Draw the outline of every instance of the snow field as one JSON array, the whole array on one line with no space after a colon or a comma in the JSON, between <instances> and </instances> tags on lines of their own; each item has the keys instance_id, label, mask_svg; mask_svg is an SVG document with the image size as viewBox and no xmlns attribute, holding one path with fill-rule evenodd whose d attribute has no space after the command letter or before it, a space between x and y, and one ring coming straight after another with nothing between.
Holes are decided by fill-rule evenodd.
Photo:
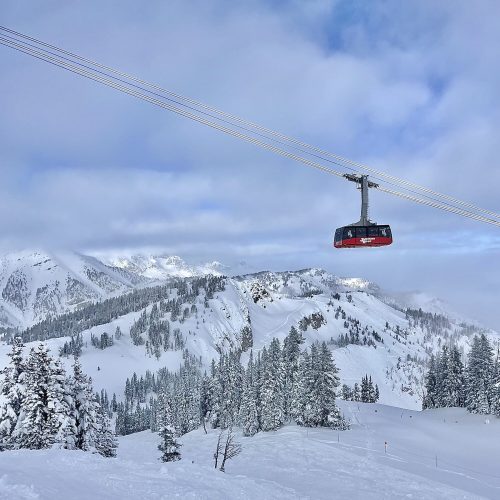
<instances>
[{"instance_id":1,"label":"snow field","mask_svg":"<svg viewBox=\"0 0 500 500\"><path fill-rule=\"evenodd\" d=\"M211 429L206 436L201 428L182 437L182 461L164 464L158 461L158 436L147 431L121 438L116 460L81 452L58 450L0 452L0 498L12 500L36 498L42 500L130 499L147 500L176 498L222 500L247 499L419 499L497 499L500 495L500 449L497 445L500 438L500 420L492 419L487 424L484 417L470 414L461 409L445 409L417 412L382 405L341 402L342 410L353 422L352 430L338 433L329 429L310 429L289 425L274 432L260 433L251 438L237 437L243 448L242 454L226 464L226 473L214 470L212 457L218 432ZM386 454L383 445L387 440L388 445Z\"/></svg>"}]
</instances>

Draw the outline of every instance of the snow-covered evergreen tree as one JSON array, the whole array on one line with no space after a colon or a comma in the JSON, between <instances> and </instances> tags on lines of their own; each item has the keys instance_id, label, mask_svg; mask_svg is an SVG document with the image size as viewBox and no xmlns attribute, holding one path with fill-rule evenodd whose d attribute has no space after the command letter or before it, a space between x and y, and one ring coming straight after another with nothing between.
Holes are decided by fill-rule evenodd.
<instances>
[{"instance_id":1,"label":"snow-covered evergreen tree","mask_svg":"<svg viewBox=\"0 0 500 500\"><path fill-rule=\"evenodd\" d=\"M464 366L461 359L461 355L457 346L451 346L448 357L446 382L445 387L448 406L455 407L463 407L465 404L465 385Z\"/></svg>"},{"instance_id":2,"label":"snow-covered evergreen tree","mask_svg":"<svg viewBox=\"0 0 500 500\"><path fill-rule=\"evenodd\" d=\"M65 420L64 385L64 374L51 358L45 345L41 344L36 348L32 348L26 364L26 393L21 406L20 421L11 436L18 448L40 449L52 446L56 441L56 436L62 436L64 431Z\"/></svg>"},{"instance_id":3,"label":"snow-covered evergreen tree","mask_svg":"<svg viewBox=\"0 0 500 500\"><path fill-rule=\"evenodd\" d=\"M253 356L253 352L251 350L249 360L245 376L242 400L240 411L240 420L243 430L243 434L246 436L252 436L259 431L259 423L257 405L257 399L255 382Z\"/></svg>"},{"instance_id":4,"label":"snow-covered evergreen tree","mask_svg":"<svg viewBox=\"0 0 500 500\"><path fill-rule=\"evenodd\" d=\"M118 445L116 437L113 431L111 430L109 418L106 412L102 406L99 405L97 415L97 427L95 439L95 448L99 454L105 457L115 457Z\"/></svg>"},{"instance_id":5,"label":"snow-covered evergreen tree","mask_svg":"<svg viewBox=\"0 0 500 500\"><path fill-rule=\"evenodd\" d=\"M73 373L69 380L69 390L74 402L75 420L76 433L75 436L75 448L87 451L95 448L98 428L98 417L99 405L97 402L93 391L91 379L83 373L79 360L75 358L73 366Z\"/></svg>"},{"instance_id":6,"label":"snow-covered evergreen tree","mask_svg":"<svg viewBox=\"0 0 500 500\"><path fill-rule=\"evenodd\" d=\"M159 444L158 448L162 453L161 460L164 462L176 461L181 459L181 455L179 451L180 445L175 438L175 430L172 424L172 414L169 401L162 393L159 398L159 408L158 410L160 419L159 434L162 442Z\"/></svg>"},{"instance_id":7,"label":"snow-covered evergreen tree","mask_svg":"<svg viewBox=\"0 0 500 500\"><path fill-rule=\"evenodd\" d=\"M346 401L350 401L353 400L353 391L347 384L343 384L342 387L341 391L341 395L342 399Z\"/></svg>"},{"instance_id":8,"label":"snow-covered evergreen tree","mask_svg":"<svg viewBox=\"0 0 500 500\"><path fill-rule=\"evenodd\" d=\"M205 374L201 381L200 388L200 407L199 405L200 413L200 418L206 433L206 425L209 421L213 406L213 395L211 389L212 387L210 378Z\"/></svg>"},{"instance_id":9,"label":"snow-covered evergreen tree","mask_svg":"<svg viewBox=\"0 0 500 500\"><path fill-rule=\"evenodd\" d=\"M478 413L487 414L492 412L494 406L495 392L495 388L493 384L494 374L494 369L491 346L486 336L483 334L480 336L476 336L473 340L471 349L468 357L468 361L466 371L466 407L472 413Z\"/></svg>"},{"instance_id":10,"label":"snow-covered evergreen tree","mask_svg":"<svg viewBox=\"0 0 500 500\"><path fill-rule=\"evenodd\" d=\"M310 352L303 352L299 373L299 382L296 389L294 400L294 410L296 422L300 425L309 426L326 426L341 429L348 428L348 424L341 415L335 403L336 390L339 385L338 370L335 365L330 351L325 342L321 344L315 343L310 347Z\"/></svg>"},{"instance_id":11,"label":"snow-covered evergreen tree","mask_svg":"<svg viewBox=\"0 0 500 500\"><path fill-rule=\"evenodd\" d=\"M358 383L356 383L354 384L353 395L353 401L361 401L361 395Z\"/></svg>"},{"instance_id":12,"label":"snow-covered evergreen tree","mask_svg":"<svg viewBox=\"0 0 500 500\"><path fill-rule=\"evenodd\" d=\"M368 402L371 403L375 403L377 399L376 394L375 387L372 380L371 376L370 374L368 381Z\"/></svg>"},{"instance_id":13,"label":"snow-covered evergreen tree","mask_svg":"<svg viewBox=\"0 0 500 500\"><path fill-rule=\"evenodd\" d=\"M425 392L423 399L422 406L423 409L435 408L438 403L437 385L436 362L435 355L431 355L429 361L429 365L427 373L426 373L424 382Z\"/></svg>"},{"instance_id":14,"label":"snow-covered evergreen tree","mask_svg":"<svg viewBox=\"0 0 500 500\"><path fill-rule=\"evenodd\" d=\"M285 373L282 356L281 348L279 340L275 338L272 341L266 354L263 349L262 366L262 373L260 383L260 401L261 405L260 420L262 431L276 430L285 423L285 404L284 391Z\"/></svg>"},{"instance_id":15,"label":"snow-covered evergreen tree","mask_svg":"<svg viewBox=\"0 0 500 500\"><path fill-rule=\"evenodd\" d=\"M219 365L220 394L219 413L219 426L224 429L233 426L236 422L239 412L241 401L243 385L243 369L236 352L231 352L222 356Z\"/></svg>"},{"instance_id":16,"label":"snow-covered evergreen tree","mask_svg":"<svg viewBox=\"0 0 500 500\"><path fill-rule=\"evenodd\" d=\"M301 349L301 345L304 343L304 339L301 333L296 329L293 325L284 341L283 348L283 357L285 374L284 383L284 395L285 413L287 417L291 417L291 410L294 388L298 375Z\"/></svg>"},{"instance_id":17,"label":"snow-covered evergreen tree","mask_svg":"<svg viewBox=\"0 0 500 500\"><path fill-rule=\"evenodd\" d=\"M223 364L220 358L217 365L213 359L211 366L210 388L209 389L211 395L212 405L210 415L210 422L213 428L221 427L221 421L225 420L221 417L224 407L224 401L225 385L224 387L225 377L223 371Z\"/></svg>"},{"instance_id":18,"label":"snow-covered evergreen tree","mask_svg":"<svg viewBox=\"0 0 500 500\"><path fill-rule=\"evenodd\" d=\"M70 449L78 448L85 450L94 449L106 456L113 456L116 444L109 430L109 422L106 410L97 404L90 380L82 372L76 357L73 377L68 378L60 361L52 359L44 343L31 349L28 359L24 362L22 354L22 342L15 340L11 354L11 366L5 371L6 383L3 387L5 401L1 408L2 447L16 449L20 448L39 449L54 446ZM105 405L110 405L106 395L103 391L102 399Z\"/></svg>"},{"instance_id":19,"label":"snow-covered evergreen tree","mask_svg":"<svg viewBox=\"0 0 500 500\"><path fill-rule=\"evenodd\" d=\"M51 376L52 382L49 387L49 407L53 409L52 431L55 443L63 448L72 449L76 448L76 431L75 402L69 389L69 385L65 371L59 360L54 360L52 365Z\"/></svg>"},{"instance_id":20,"label":"snow-covered evergreen tree","mask_svg":"<svg viewBox=\"0 0 500 500\"><path fill-rule=\"evenodd\" d=\"M25 379L26 375L23 357L23 350L24 346L20 337L16 337L13 341L11 352L9 354L10 362L3 371L4 378L1 388L1 393L4 399L3 403L0 407L0 450L8 448L16 448L15 443L11 438L16 426L20 423L19 419L21 411L22 404L25 397L26 389Z\"/></svg>"},{"instance_id":21,"label":"snow-covered evergreen tree","mask_svg":"<svg viewBox=\"0 0 500 500\"><path fill-rule=\"evenodd\" d=\"M361 402L370 402L370 390L369 386L368 375L367 375L362 378L361 387L361 393L360 398L361 396Z\"/></svg>"},{"instance_id":22,"label":"snow-covered evergreen tree","mask_svg":"<svg viewBox=\"0 0 500 500\"><path fill-rule=\"evenodd\" d=\"M449 400L450 383L448 374L449 354L448 346L444 345L441 350L436 359L436 392L437 396L436 407L450 407Z\"/></svg>"}]
</instances>

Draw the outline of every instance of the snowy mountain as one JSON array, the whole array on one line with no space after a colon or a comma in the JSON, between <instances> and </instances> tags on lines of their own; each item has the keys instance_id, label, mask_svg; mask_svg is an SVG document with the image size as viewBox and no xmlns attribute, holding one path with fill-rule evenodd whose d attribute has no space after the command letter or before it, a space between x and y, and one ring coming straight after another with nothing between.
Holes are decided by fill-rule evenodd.
<instances>
[{"instance_id":1,"label":"snowy mountain","mask_svg":"<svg viewBox=\"0 0 500 500\"><path fill-rule=\"evenodd\" d=\"M121 269L110 267L91 257L69 252L49 253L40 251L26 251L6 255L0 258L0 327L7 327L23 328L42 320L49 316L53 316L69 310L74 310L101 299L129 291L143 281L138 276Z\"/></svg>"},{"instance_id":2,"label":"snowy mountain","mask_svg":"<svg viewBox=\"0 0 500 500\"><path fill-rule=\"evenodd\" d=\"M263 272L233 277L209 277L205 267L199 276L174 278L168 271L186 269L181 260L164 258L141 258L120 267L111 267L92 258L74 254L54 257L37 253L3 260L2 285L4 307L19 324L31 327L23 332L25 342L45 338L56 353L69 339L69 335L81 334L84 342L81 360L86 371L91 374L98 387L122 395L124 380L135 372L139 375L165 367L176 370L183 361L183 349L201 360L205 367L222 352L237 349L258 352L275 337L282 341L293 326L302 330L307 346L316 341L326 341L333 352L342 382L352 386L367 373L380 388L380 401L387 404L420 409L422 390L421 382L428 357L444 343L454 340L465 353L474 334L484 331L497 341L498 334L452 316L419 310L380 291L379 286L361 279L340 278L318 268L284 272ZM123 334L112 346L101 350L91 344L91 337L98 338L105 333L112 336L118 326ZM158 320L169 332L170 340L163 342L158 336ZM164 269L167 282L152 278L160 268ZM0 365L8 348L0 345ZM150 319L156 306L155 327ZM59 319L57 313L70 311ZM44 315L49 318L35 325Z\"/></svg>"},{"instance_id":3,"label":"snowy mountain","mask_svg":"<svg viewBox=\"0 0 500 500\"><path fill-rule=\"evenodd\" d=\"M0 256L0 328L25 328L48 317L81 308L87 304L124 293L136 288L164 282L174 277L186 277L228 274L229 268L216 261L198 265L190 265L178 256L164 255L133 254L129 256L100 256L100 258L69 252L22 251Z\"/></svg>"},{"instance_id":4,"label":"snowy mountain","mask_svg":"<svg viewBox=\"0 0 500 500\"><path fill-rule=\"evenodd\" d=\"M253 350L254 357L285 339L294 326L305 340L301 349L310 349L316 341L325 342L338 368L340 382L352 387L368 374L379 389L381 406L340 400L338 405L353 428L345 432L288 424L271 433L263 430L251 438L236 432L244 450L228 467L228 474L220 476L211 463L218 430L193 427L181 437L183 461L161 466L156 460L158 435L148 432L121 437L117 459L109 460L85 452L62 450L16 450L1 454L0 498L48 497L52 482L64 474L83 496L99 496L104 484L112 488L109 498L161 498L167 486L170 493L195 498L331 498L332 476L341 497L366 498L400 498L409 494L419 498L495 498L498 482L492 465L498 454L491 435L498 434L498 421L490 423L489 416L470 415L463 408L413 412L422 405L422 383L429 356L451 341L467 354L475 334L484 333L498 344L500 335L453 314L444 303L421 293L398 295L386 293L375 284L359 278L340 278L321 269L246 274L230 277L208 271L208 267L196 268L170 256L104 261L76 254L24 253L3 257L1 271L2 307L26 344L26 353L42 339L69 369L75 341L78 345L81 365L92 378L94 390L104 391L131 414L143 415L154 397L153 382L161 384L189 362L202 374L211 370L211 361L224 358L223 353L235 352L244 366ZM8 343L0 341L0 369L7 365ZM475 451L472 455L459 453L466 445ZM194 407L199 417L199 401L193 396ZM63 484L61 499L71 494ZM185 369L176 376L189 378ZM120 411L114 415L118 426Z\"/></svg>"},{"instance_id":5,"label":"snowy mountain","mask_svg":"<svg viewBox=\"0 0 500 500\"><path fill-rule=\"evenodd\" d=\"M128 271L134 274L150 279L160 281L173 277L184 277L203 276L209 274L219 275L228 274L229 268L216 261L198 265L192 265L188 264L179 256L136 253L128 256L124 255L105 255L101 257L102 262L110 266Z\"/></svg>"}]
</instances>

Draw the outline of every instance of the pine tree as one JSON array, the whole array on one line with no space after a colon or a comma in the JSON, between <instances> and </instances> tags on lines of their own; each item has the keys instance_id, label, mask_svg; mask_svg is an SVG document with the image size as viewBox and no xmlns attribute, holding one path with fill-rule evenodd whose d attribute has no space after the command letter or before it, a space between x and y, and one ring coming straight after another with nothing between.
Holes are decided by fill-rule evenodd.
<instances>
[{"instance_id":1,"label":"pine tree","mask_svg":"<svg viewBox=\"0 0 500 500\"><path fill-rule=\"evenodd\" d=\"M320 367L319 378L317 382L317 387L320 412L319 426L344 427L344 419L341 418L335 403L336 391L339 386L338 370L334 363L331 352L324 341L319 349L319 363Z\"/></svg>"},{"instance_id":2,"label":"pine tree","mask_svg":"<svg viewBox=\"0 0 500 500\"><path fill-rule=\"evenodd\" d=\"M301 333L293 326L284 341L283 348L283 356L285 376L284 381L284 397L285 413L287 417L291 417L291 410L294 386L295 386L299 370L299 365L301 349L301 345L304 343L304 339Z\"/></svg>"},{"instance_id":3,"label":"pine tree","mask_svg":"<svg viewBox=\"0 0 500 500\"><path fill-rule=\"evenodd\" d=\"M460 353L457 346L452 346L449 353L448 359L446 383L447 396L446 397L448 405L452 407L463 407L465 404L465 399L464 388L465 384L464 369Z\"/></svg>"},{"instance_id":4,"label":"pine tree","mask_svg":"<svg viewBox=\"0 0 500 500\"><path fill-rule=\"evenodd\" d=\"M260 390L261 404L261 413L260 418L262 430L267 431L272 430L276 430L284 424L285 420L284 383L285 376L280 343L278 339L274 338L271 343L262 367L262 377Z\"/></svg>"},{"instance_id":5,"label":"pine tree","mask_svg":"<svg viewBox=\"0 0 500 500\"><path fill-rule=\"evenodd\" d=\"M220 369L222 376L222 385L223 389L222 394L220 422L220 428L226 428L231 427L236 423L241 403L244 373L237 353L231 352L223 357L223 362Z\"/></svg>"},{"instance_id":6,"label":"pine tree","mask_svg":"<svg viewBox=\"0 0 500 500\"><path fill-rule=\"evenodd\" d=\"M357 402L361 401L361 396L359 387L358 383L356 383L354 384L353 395L353 400Z\"/></svg>"},{"instance_id":7,"label":"pine tree","mask_svg":"<svg viewBox=\"0 0 500 500\"><path fill-rule=\"evenodd\" d=\"M259 428L257 405L257 400L255 382L254 371L253 354L251 350L250 357L245 375L244 387L240 412L240 419L243 430L243 434L246 436L253 436L258 432Z\"/></svg>"},{"instance_id":8,"label":"pine tree","mask_svg":"<svg viewBox=\"0 0 500 500\"><path fill-rule=\"evenodd\" d=\"M304 425L305 419L305 413L308 402L309 387L311 378L311 366L310 355L307 349L301 355L299 363L299 369L293 389L292 405L291 410L291 414L298 425Z\"/></svg>"},{"instance_id":9,"label":"pine tree","mask_svg":"<svg viewBox=\"0 0 500 500\"><path fill-rule=\"evenodd\" d=\"M51 433L54 437L54 442L63 448L70 449L75 449L76 424L75 411L75 403L69 389L69 385L67 380L65 371L59 360L54 360L51 369L51 377L52 381L49 387L48 398L49 396L49 407L53 410L52 427Z\"/></svg>"},{"instance_id":10,"label":"pine tree","mask_svg":"<svg viewBox=\"0 0 500 500\"><path fill-rule=\"evenodd\" d=\"M336 390L339 385L338 370L335 365L330 351L325 342L321 344L314 343L310 349L310 353L303 352L299 373L299 382L295 393L294 404L295 419L297 424L307 426L327 426L342 429L349 427L347 423L340 414L335 404Z\"/></svg>"},{"instance_id":11,"label":"pine tree","mask_svg":"<svg viewBox=\"0 0 500 500\"><path fill-rule=\"evenodd\" d=\"M361 402L369 402L369 390L368 377L367 375L362 378L361 387L361 392L360 399L361 397Z\"/></svg>"},{"instance_id":12,"label":"pine tree","mask_svg":"<svg viewBox=\"0 0 500 500\"><path fill-rule=\"evenodd\" d=\"M422 409L429 409L437 407L438 402L437 387L436 362L434 355L431 355L429 362L429 367L427 372L425 376L424 387L425 385L425 393L423 399L422 405Z\"/></svg>"},{"instance_id":13,"label":"pine tree","mask_svg":"<svg viewBox=\"0 0 500 500\"><path fill-rule=\"evenodd\" d=\"M371 403L375 403L377 398L376 399L375 389L371 376L369 377L368 386L368 402Z\"/></svg>"},{"instance_id":14,"label":"pine tree","mask_svg":"<svg viewBox=\"0 0 500 500\"><path fill-rule=\"evenodd\" d=\"M220 359L218 366L213 359L211 365L211 375L209 379L209 386L208 391L210 395L211 404L210 413L208 414L209 420L213 428L216 428L220 426L220 413L223 388L222 385L222 380L219 367L220 368L221 364Z\"/></svg>"},{"instance_id":15,"label":"pine tree","mask_svg":"<svg viewBox=\"0 0 500 500\"><path fill-rule=\"evenodd\" d=\"M95 448L99 454L105 457L115 457L118 444L116 437L110 427L109 417L103 407L99 405L97 415L97 428L95 438Z\"/></svg>"},{"instance_id":16,"label":"pine tree","mask_svg":"<svg viewBox=\"0 0 500 500\"><path fill-rule=\"evenodd\" d=\"M93 391L91 379L83 373L79 360L75 358L73 366L73 373L69 380L69 387L71 395L74 401L75 421L76 432L75 439L75 448L87 451L95 447L98 428L97 422L99 407Z\"/></svg>"},{"instance_id":17,"label":"pine tree","mask_svg":"<svg viewBox=\"0 0 500 500\"><path fill-rule=\"evenodd\" d=\"M472 413L489 414L493 408L494 395L495 389L493 385L494 369L490 344L484 333L480 336L476 336L473 340L471 349L468 358L466 373L466 407Z\"/></svg>"},{"instance_id":18,"label":"pine tree","mask_svg":"<svg viewBox=\"0 0 500 500\"><path fill-rule=\"evenodd\" d=\"M162 453L161 460L165 462L177 461L181 459L181 455L179 451L180 445L175 438L175 431L172 422L172 414L170 405L166 397L162 394L159 399L159 414L160 418L159 433L161 440L161 442L158 448Z\"/></svg>"},{"instance_id":19,"label":"pine tree","mask_svg":"<svg viewBox=\"0 0 500 500\"><path fill-rule=\"evenodd\" d=\"M44 344L39 344L37 349L32 348L26 364L26 393L21 406L21 422L16 427L12 435L17 447L21 448L38 449L46 448L54 444L59 418L55 411L58 404L53 398L60 394L59 388L53 387L53 362Z\"/></svg>"},{"instance_id":20,"label":"pine tree","mask_svg":"<svg viewBox=\"0 0 500 500\"><path fill-rule=\"evenodd\" d=\"M4 379L1 388L1 393L4 397L4 401L0 408L0 451L4 448L16 448L15 444L11 438L13 432L18 424L22 405L26 391L25 379L26 375L25 370L25 364L23 360L23 350L24 346L20 337L16 337L13 342L11 351L8 355L10 359L10 365L3 370Z\"/></svg>"},{"instance_id":21,"label":"pine tree","mask_svg":"<svg viewBox=\"0 0 500 500\"><path fill-rule=\"evenodd\" d=\"M448 348L445 344L441 350L441 351L436 360L437 364L436 383L436 391L437 395L436 400L437 407L447 407L451 406L449 399L450 399L450 381L448 372L449 360L449 352Z\"/></svg>"},{"instance_id":22,"label":"pine tree","mask_svg":"<svg viewBox=\"0 0 500 500\"><path fill-rule=\"evenodd\" d=\"M206 433L206 425L210 418L213 406L213 397L211 389L211 382L209 377L205 374L202 379L200 387L200 419Z\"/></svg>"},{"instance_id":23,"label":"pine tree","mask_svg":"<svg viewBox=\"0 0 500 500\"><path fill-rule=\"evenodd\" d=\"M112 397L111 404L111 410L112 412L116 412L117 410L117 400L116 395L114 392Z\"/></svg>"},{"instance_id":24,"label":"pine tree","mask_svg":"<svg viewBox=\"0 0 500 500\"><path fill-rule=\"evenodd\" d=\"M122 336L122 332L120 326L117 326L115 332L115 339L119 341Z\"/></svg>"},{"instance_id":25,"label":"pine tree","mask_svg":"<svg viewBox=\"0 0 500 500\"><path fill-rule=\"evenodd\" d=\"M341 395L342 399L346 401L350 401L353 400L353 392L351 388L346 384L343 384L342 387Z\"/></svg>"}]
</instances>

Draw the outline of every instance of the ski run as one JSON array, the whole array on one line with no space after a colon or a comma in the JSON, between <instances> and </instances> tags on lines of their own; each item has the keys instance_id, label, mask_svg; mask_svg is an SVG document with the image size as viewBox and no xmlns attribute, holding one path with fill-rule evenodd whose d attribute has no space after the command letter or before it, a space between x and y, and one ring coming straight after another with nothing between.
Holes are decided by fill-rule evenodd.
<instances>
[{"instance_id":1,"label":"ski run","mask_svg":"<svg viewBox=\"0 0 500 500\"><path fill-rule=\"evenodd\" d=\"M117 458L109 459L83 452L53 449L36 451L22 450L0 454L0 498L8 500L35 499L161 499L180 498L203 499L344 499L463 499L498 498L500 490L499 460L500 420L469 414L463 409L442 409L419 412L376 404L339 402L343 411L353 422L351 430L338 433L329 429L310 429L289 424L275 432L260 433L252 437L237 436L242 446L242 453L228 463L225 474L214 468L213 458L218 432L210 429L207 435L200 428L181 437L183 459L177 462L163 463L159 461L158 436L148 431L121 437Z\"/></svg>"}]
</instances>

